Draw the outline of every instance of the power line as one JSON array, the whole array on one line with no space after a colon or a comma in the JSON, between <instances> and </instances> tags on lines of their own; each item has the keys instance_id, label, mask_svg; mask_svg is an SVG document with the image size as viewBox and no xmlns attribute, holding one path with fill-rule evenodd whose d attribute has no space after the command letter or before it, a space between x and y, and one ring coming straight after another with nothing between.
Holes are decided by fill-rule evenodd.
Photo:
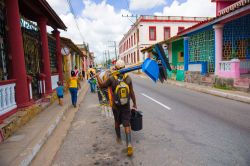
<instances>
[{"instance_id":1,"label":"power line","mask_svg":"<svg viewBox=\"0 0 250 166\"><path fill-rule=\"evenodd\" d=\"M70 10L73 15L76 26L83 41L84 41L84 38L80 30L76 17L76 15L73 8L70 0L66 0L69 8Z\"/></svg>"}]
</instances>

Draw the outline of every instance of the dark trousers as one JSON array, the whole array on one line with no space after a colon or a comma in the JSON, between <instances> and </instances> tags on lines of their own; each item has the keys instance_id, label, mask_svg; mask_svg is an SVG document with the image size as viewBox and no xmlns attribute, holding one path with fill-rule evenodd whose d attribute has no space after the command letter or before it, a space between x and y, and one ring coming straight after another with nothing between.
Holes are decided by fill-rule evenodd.
<instances>
[{"instance_id":1,"label":"dark trousers","mask_svg":"<svg viewBox=\"0 0 250 166\"><path fill-rule=\"evenodd\" d=\"M69 88L69 89L71 96L72 104L75 105L76 105L77 101L77 95L78 89L76 88Z\"/></svg>"}]
</instances>

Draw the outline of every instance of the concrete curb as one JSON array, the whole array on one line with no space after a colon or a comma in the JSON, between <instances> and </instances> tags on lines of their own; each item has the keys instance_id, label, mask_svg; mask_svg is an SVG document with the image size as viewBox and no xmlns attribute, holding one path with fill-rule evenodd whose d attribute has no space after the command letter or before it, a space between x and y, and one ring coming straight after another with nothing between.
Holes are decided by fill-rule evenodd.
<instances>
[{"instance_id":1,"label":"concrete curb","mask_svg":"<svg viewBox=\"0 0 250 166\"><path fill-rule=\"evenodd\" d=\"M56 117L54 117L52 121L45 127L44 128L40 133L26 148L11 164L11 166L18 166L16 165L23 166L28 166L34 158L38 153L43 145L44 145L55 129L62 119L66 112L66 111L70 109L71 105L72 104L67 104ZM88 85L87 83L81 88L85 88L79 94L79 99L78 103L80 103L84 98L88 90ZM76 109L79 109L79 105L78 108Z\"/></svg>"},{"instance_id":2,"label":"concrete curb","mask_svg":"<svg viewBox=\"0 0 250 166\"><path fill-rule=\"evenodd\" d=\"M220 91L215 89L211 89L203 87L199 87L199 85L195 87L195 85L190 85L176 82L172 81L167 81L167 84L169 84L177 86L182 87L193 90L204 93L210 94L216 96L225 98L233 100L242 102L250 104L250 97L244 96L242 95L229 93Z\"/></svg>"}]
</instances>

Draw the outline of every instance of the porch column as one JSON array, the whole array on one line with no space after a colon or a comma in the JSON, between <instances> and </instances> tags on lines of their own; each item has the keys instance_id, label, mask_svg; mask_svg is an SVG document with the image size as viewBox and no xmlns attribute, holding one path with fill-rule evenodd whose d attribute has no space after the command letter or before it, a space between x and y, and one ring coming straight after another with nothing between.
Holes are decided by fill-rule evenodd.
<instances>
[{"instance_id":1,"label":"porch column","mask_svg":"<svg viewBox=\"0 0 250 166\"><path fill-rule=\"evenodd\" d=\"M39 17L38 24L40 29L40 33L42 45L42 49L43 67L43 72L46 76L45 81L45 85L46 93L52 93L51 77L50 64L49 50L48 45L48 40L46 27L47 23L47 19L43 17L41 17L40 19Z\"/></svg>"},{"instance_id":2,"label":"porch column","mask_svg":"<svg viewBox=\"0 0 250 166\"><path fill-rule=\"evenodd\" d=\"M222 61L223 47L223 25L219 24L218 25L214 25L213 27L215 32L215 75L219 75L220 69L220 61Z\"/></svg>"},{"instance_id":3,"label":"porch column","mask_svg":"<svg viewBox=\"0 0 250 166\"><path fill-rule=\"evenodd\" d=\"M189 55L188 41L188 37L184 37L184 71L188 71L188 67L189 57L188 53Z\"/></svg>"},{"instance_id":4,"label":"porch column","mask_svg":"<svg viewBox=\"0 0 250 166\"><path fill-rule=\"evenodd\" d=\"M86 77L87 69L87 59L85 55L84 58L84 67L85 75Z\"/></svg>"},{"instance_id":5,"label":"porch column","mask_svg":"<svg viewBox=\"0 0 250 166\"><path fill-rule=\"evenodd\" d=\"M24 107L30 105L29 99L29 95L27 77L25 63L24 51L23 46L23 42L20 23L20 18L19 11L18 0L5 0L6 8L6 13L8 28L8 32L7 30L8 36L9 56L11 60L12 75L11 77L15 79L16 79L16 85L15 89L16 97L16 102L18 107Z\"/></svg>"},{"instance_id":6,"label":"porch column","mask_svg":"<svg viewBox=\"0 0 250 166\"><path fill-rule=\"evenodd\" d=\"M73 60L72 66L72 70L74 70L76 65L76 60L75 56L76 58L76 53L74 51L73 55L73 59L72 62Z\"/></svg>"},{"instance_id":7,"label":"porch column","mask_svg":"<svg viewBox=\"0 0 250 166\"><path fill-rule=\"evenodd\" d=\"M63 66L62 57L61 51L60 40L60 32L58 30L54 30L53 33L56 39L56 51L57 63L57 67L59 75L59 80L62 81L63 81L63 73L62 64Z\"/></svg>"}]
</instances>

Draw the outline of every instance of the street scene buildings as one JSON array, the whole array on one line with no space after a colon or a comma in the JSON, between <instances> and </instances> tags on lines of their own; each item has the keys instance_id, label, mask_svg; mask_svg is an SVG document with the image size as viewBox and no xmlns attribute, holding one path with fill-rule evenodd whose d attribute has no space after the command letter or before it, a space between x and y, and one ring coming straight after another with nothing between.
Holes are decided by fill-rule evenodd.
<instances>
[{"instance_id":1,"label":"street scene buildings","mask_svg":"<svg viewBox=\"0 0 250 166\"><path fill-rule=\"evenodd\" d=\"M208 84L218 86L230 87L230 88L234 87L247 90L249 89L250 79L249 74L250 70L249 51L249 30L250 28L248 23L250 17L249 12L249 1L237 1L237 0L228 2L218 0L212 2L216 3L216 17L202 21L180 32L172 38L160 42L168 45L168 50L169 60L172 65L173 71L169 71L169 75L175 80L184 81L201 84ZM144 55L148 54L147 49L143 49Z\"/></svg>"},{"instance_id":2,"label":"street scene buildings","mask_svg":"<svg viewBox=\"0 0 250 166\"><path fill-rule=\"evenodd\" d=\"M124 36L122 40L120 41L119 46L119 54L120 58L124 60L129 65L138 63L139 62L143 62L147 57L141 53L141 50L151 45L161 41L166 40L174 36L179 32L191 26L196 24L201 21L208 19L203 17L199 17L167 16L148 16L140 16L136 22L131 28Z\"/></svg>"}]
</instances>

